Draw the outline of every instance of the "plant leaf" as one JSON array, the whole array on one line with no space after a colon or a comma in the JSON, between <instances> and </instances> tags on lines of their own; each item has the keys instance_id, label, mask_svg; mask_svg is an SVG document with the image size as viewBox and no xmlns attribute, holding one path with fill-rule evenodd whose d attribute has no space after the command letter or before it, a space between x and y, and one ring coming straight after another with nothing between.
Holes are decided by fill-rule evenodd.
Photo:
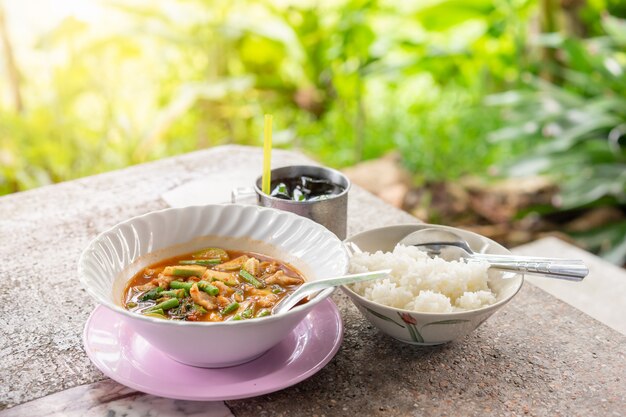
<instances>
[{"instance_id":1,"label":"plant leaf","mask_svg":"<svg viewBox=\"0 0 626 417\"><path fill-rule=\"evenodd\" d=\"M615 17L609 15L605 15L602 20L602 26L611 37L614 41L620 45L626 45L626 20Z\"/></svg>"},{"instance_id":2,"label":"plant leaf","mask_svg":"<svg viewBox=\"0 0 626 417\"><path fill-rule=\"evenodd\" d=\"M600 256L609 261L618 265L623 265L626 261L626 241L624 237L626 234L626 220L621 222L613 223L593 229L588 231L571 233L572 236L588 250L598 251Z\"/></svg>"}]
</instances>

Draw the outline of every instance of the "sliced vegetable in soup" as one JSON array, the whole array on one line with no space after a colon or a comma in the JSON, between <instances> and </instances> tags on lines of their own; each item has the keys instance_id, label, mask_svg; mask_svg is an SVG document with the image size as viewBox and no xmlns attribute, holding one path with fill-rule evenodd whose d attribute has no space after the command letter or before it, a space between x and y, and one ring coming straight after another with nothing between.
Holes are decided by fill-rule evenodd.
<instances>
[{"instance_id":1,"label":"sliced vegetable in soup","mask_svg":"<svg viewBox=\"0 0 626 417\"><path fill-rule=\"evenodd\" d=\"M210 321L245 320L270 315L273 307L284 297L297 289L304 281L302 275L290 265L265 256L249 252L229 251L219 248L206 248L197 252L171 258L147 267L135 275L129 282L125 290L124 305L126 309L145 315L159 318L192 321Z\"/></svg>"}]
</instances>

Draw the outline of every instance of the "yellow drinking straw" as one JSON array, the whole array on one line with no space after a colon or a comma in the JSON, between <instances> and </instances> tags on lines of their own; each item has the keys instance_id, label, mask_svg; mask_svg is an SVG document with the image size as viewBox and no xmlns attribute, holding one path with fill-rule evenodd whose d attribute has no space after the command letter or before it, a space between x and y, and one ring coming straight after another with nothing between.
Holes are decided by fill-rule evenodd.
<instances>
[{"instance_id":1,"label":"yellow drinking straw","mask_svg":"<svg viewBox=\"0 0 626 417\"><path fill-rule=\"evenodd\" d=\"M262 192L267 195L271 194L270 193L271 175L271 161L272 139L272 124L273 116L267 113L264 118L264 160L263 164L262 185Z\"/></svg>"}]
</instances>

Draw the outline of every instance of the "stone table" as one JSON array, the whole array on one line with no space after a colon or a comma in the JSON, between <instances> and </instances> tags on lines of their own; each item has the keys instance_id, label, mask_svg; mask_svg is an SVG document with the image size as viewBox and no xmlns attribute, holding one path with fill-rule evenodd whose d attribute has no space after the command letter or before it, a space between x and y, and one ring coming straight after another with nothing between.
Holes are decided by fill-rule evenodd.
<instances>
[{"instance_id":1,"label":"stone table","mask_svg":"<svg viewBox=\"0 0 626 417\"><path fill-rule=\"evenodd\" d=\"M0 416L92 416L107 415L193 416L356 415L545 415L618 416L626 414L626 337L528 283L510 303L465 339L434 348L408 346L377 332L339 291L333 297L345 321L344 343L335 357L325 368L307 380L279 392L245 400L210 403L169 400L135 392L107 378L91 364L83 350L81 339L82 327L95 304L79 286L75 268L80 252L96 234L127 218L166 207L162 194L187 182L218 174L226 176L243 166L260 170L261 150L256 148L226 146L179 156L108 173L0 198L0 282L4 291L0 309ZM355 186L350 193L348 234L379 226L418 221ZM298 153L275 151L273 166L312 162Z\"/></svg>"}]
</instances>

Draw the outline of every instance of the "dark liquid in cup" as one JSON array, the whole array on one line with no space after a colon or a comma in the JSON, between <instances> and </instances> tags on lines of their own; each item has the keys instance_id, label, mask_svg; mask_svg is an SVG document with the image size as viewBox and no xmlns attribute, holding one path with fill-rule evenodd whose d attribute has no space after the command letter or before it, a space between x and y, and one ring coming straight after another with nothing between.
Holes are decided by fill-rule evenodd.
<instances>
[{"instance_id":1,"label":"dark liquid in cup","mask_svg":"<svg viewBox=\"0 0 626 417\"><path fill-rule=\"evenodd\" d=\"M344 188L326 179L307 176L294 177L296 178L278 179L271 182L271 190L270 195L274 197L286 200L299 201L316 201L326 199L334 195L338 195L344 191Z\"/></svg>"}]
</instances>

